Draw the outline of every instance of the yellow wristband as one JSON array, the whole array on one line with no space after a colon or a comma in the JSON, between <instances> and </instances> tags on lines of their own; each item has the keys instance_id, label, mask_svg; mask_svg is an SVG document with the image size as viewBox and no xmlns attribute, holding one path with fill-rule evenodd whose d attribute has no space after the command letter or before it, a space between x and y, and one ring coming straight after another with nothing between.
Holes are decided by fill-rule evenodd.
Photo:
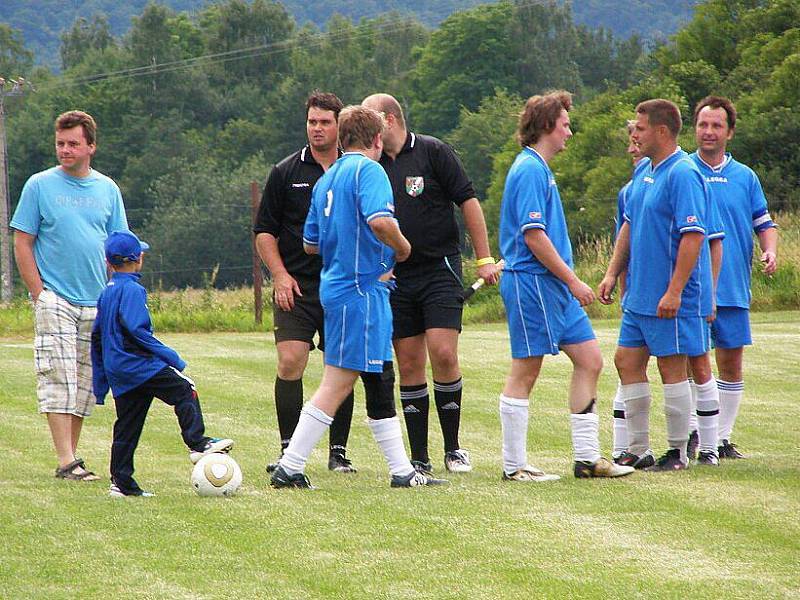
<instances>
[{"instance_id":1,"label":"yellow wristband","mask_svg":"<svg viewBox=\"0 0 800 600\"><path fill-rule=\"evenodd\" d=\"M494 258L490 256L476 260L476 265L479 267L486 265L492 265L496 264L496 262Z\"/></svg>"}]
</instances>

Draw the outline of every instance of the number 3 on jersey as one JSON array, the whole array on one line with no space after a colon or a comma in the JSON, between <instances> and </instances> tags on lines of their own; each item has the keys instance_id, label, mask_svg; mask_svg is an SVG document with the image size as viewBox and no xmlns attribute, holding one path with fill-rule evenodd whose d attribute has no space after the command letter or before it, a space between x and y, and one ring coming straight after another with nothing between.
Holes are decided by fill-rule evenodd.
<instances>
[{"instance_id":1,"label":"number 3 on jersey","mask_svg":"<svg viewBox=\"0 0 800 600\"><path fill-rule=\"evenodd\" d=\"M330 215L333 198L333 192L332 190L328 190L326 195L327 199L327 203L325 207L323 212L325 217L329 217Z\"/></svg>"}]
</instances>

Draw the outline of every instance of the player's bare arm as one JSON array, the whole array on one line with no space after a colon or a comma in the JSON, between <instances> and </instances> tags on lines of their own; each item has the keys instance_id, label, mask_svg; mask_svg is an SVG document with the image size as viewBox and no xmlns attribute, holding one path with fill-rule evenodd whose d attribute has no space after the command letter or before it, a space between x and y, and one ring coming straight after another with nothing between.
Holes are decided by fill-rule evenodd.
<instances>
[{"instance_id":1,"label":"player's bare arm","mask_svg":"<svg viewBox=\"0 0 800 600\"><path fill-rule=\"evenodd\" d=\"M19 272L30 294L33 301L37 300L43 288L40 274L34 258L34 245L36 236L17 230L14 235L14 249L15 257Z\"/></svg>"},{"instance_id":2,"label":"player's bare arm","mask_svg":"<svg viewBox=\"0 0 800 600\"><path fill-rule=\"evenodd\" d=\"M777 269L777 244L778 236L776 228L771 227L758 233L759 243L762 253L760 259L764 273L771 276Z\"/></svg>"},{"instance_id":3,"label":"player's bare arm","mask_svg":"<svg viewBox=\"0 0 800 600\"><path fill-rule=\"evenodd\" d=\"M294 295L303 296L297 282L287 271L278 249L278 240L271 234L263 232L258 234L255 241L256 249L261 259L269 270L272 276L275 301L282 310L288 311L294 308Z\"/></svg>"},{"instance_id":4,"label":"player's bare arm","mask_svg":"<svg viewBox=\"0 0 800 600\"><path fill-rule=\"evenodd\" d=\"M593 290L577 276L563 260L558 253L544 230L540 229L531 229L525 232L525 243L538 260L556 277L565 283L573 295L583 307L592 303L595 298Z\"/></svg>"},{"instance_id":5,"label":"player's bare arm","mask_svg":"<svg viewBox=\"0 0 800 600\"><path fill-rule=\"evenodd\" d=\"M613 302L613 292L616 286L617 280L620 276L627 268L629 258L630 246L630 228L627 222L622 225L616 240L611 260L604 276L598 287L598 299L603 304L608 305Z\"/></svg>"},{"instance_id":6,"label":"player's bare arm","mask_svg":"<svg viewBox=\"0 0 800 600\"><path fill-rule=\"evenodd\" d=\"M379 240L393 249L395 253L396 261L401 262L407 260L411 252L411 245L401 232L398 224L395 218L391 217L377 217L368 222L370 228Z\"/></svg>"},{"instance_id":7,"label":"player's bare arm","mask_svg":"<svg viewBox=\"0 0 800 600\"><path fill-rule=\"evenodd\" d=\"M697 262L705 237L702 232L685 232L681 238L673 274L666 292L659 301L656 316L660 318L675 318L681 305L681 294Z\"/></svg>"},{"instance_id":8,"label":"player's bare arm","mask_svg":"<svg viewBox=\"0 0 800 600\"><path fill-rule=\"evenodd\" d=\"M722 240L717 238L717 239L710 240L709 244L712 272L713 287L714 291L712 294L712 312L706 320L710 323L716 319L716 306L717 284L722 263L723 251L723 244Z\"/></svg>"},{"instance_id":9,"label":"player's bare arm","mask_svg":"<svg viewBox=\"0 0 800 600\"><path fill-rule=\"evenodd\" d=\"M489 247L487 230L483 213L480 203L477 198L471 198L460 205L465 226L468 232L474 248L476 258L480 259L492 256ZM495 264L486 264L478 267L477 272L479 277L484 279L487 284L492 285L496 284L499 279L499 274L502 269Z\"/></svg>"}]
</instances>

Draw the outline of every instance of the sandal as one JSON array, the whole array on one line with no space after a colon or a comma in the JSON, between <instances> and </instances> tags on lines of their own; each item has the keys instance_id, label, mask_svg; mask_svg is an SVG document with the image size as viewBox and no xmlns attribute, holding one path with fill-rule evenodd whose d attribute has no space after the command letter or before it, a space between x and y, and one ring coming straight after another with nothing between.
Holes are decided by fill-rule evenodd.
<instances>
[{"instance_id":1,"label":"sandal","mask_svg":"<svg viewBox=\"0 0 800 600\"><path fill-rule=\"evenodd\" d=\"M90 471L86 470L83 459L77 459L63 467L56 468L55 475L56 478L79 481L93 481L101 479L97 475ZM75 473L74 471L79 468L83 471L81 472Z\"/></svg>"}]
</instances>

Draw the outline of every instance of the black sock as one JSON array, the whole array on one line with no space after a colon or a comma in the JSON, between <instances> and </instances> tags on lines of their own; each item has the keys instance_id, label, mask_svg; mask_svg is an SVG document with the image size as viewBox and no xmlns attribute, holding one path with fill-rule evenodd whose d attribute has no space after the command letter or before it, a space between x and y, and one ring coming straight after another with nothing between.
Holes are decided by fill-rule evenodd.
<instances>
[{"instance_id":1,"label":"black sock","mask_svg":"<svg viewBox=\"0 0 800 600\"><path fill-rule=\"evenodd\" d=\"M351 391L334 415L334 419L329 430L329 449L331 454L338 453L344 456L350 432L354 402L353 392Z\"/></svg>"},{"instance_id":2,"label":"black sock","mask_svg":"<svg viewBox=\"0 0 800 600\"><path fill-rule=\"evenodd\" d=\"M458 439L460 423L462 388L462 377L452 382L444 383L434 381L434 396L443 437L445 452L450 452L460 448Z\"/></svg>"},{"instance_id":3,"label":"black sock","mask_svg":"<svg viewBox=\"0 0 800 600\"><path fill-rule=\"evenodd\" d=\"M429 396L426 383L408 386L400 385L400 396L411 452L411 460L429 462L427 438L428 432Z\"/></svg>"},{"instance_id":4,"label":"black sock","mask_svg":"<svg viewBox=\"0 0 800 600\"><path fill-rule=\"evenodd\" d=\"M292 381L286 380L276 377L274 389L277 417L281 441L281 450L285 450L288 445L299 420L303 402L303 384L302 379Z\"/></svg>"}]
</instances>

